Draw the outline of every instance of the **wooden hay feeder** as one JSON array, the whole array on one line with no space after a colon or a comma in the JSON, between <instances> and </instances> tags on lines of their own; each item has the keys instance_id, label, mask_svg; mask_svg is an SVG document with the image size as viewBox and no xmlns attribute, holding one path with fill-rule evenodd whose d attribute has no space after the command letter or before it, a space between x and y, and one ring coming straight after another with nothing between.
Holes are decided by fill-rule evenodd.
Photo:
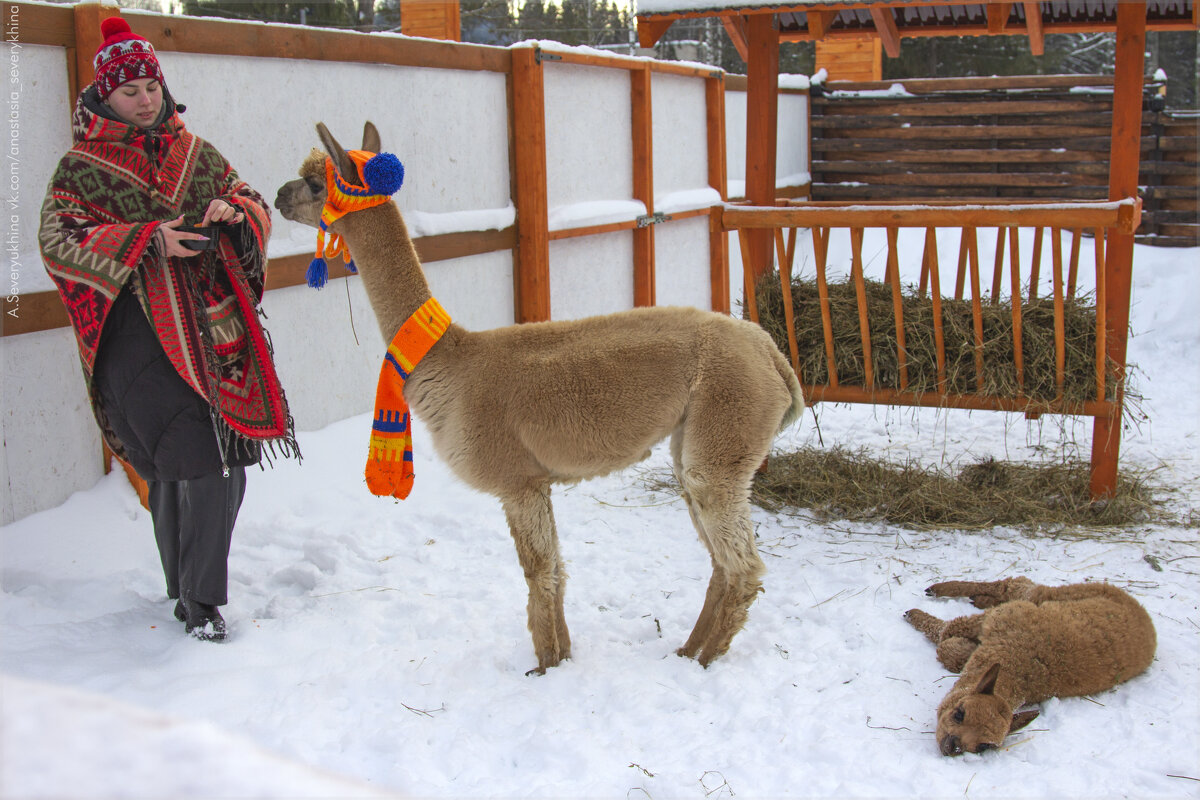
<instances>
[{"instance_id":1,"label":"wooden hay feeder","mask_svg":"<svg viewBox=\"0 0 1200 800\"><path fill-rule=\"evenodd\" d=\"M757 319L756 285L779 264L783 302L792 305L791 273L798 230L811 230L818 274L816 286L823 341L813 368L802 368L792 308L785 308L788 349L811 403L823 400L1085 415L1094 417L1090 489L1094 499L1113 495L1116 487L1131 284L1133 235L1141 216L1138 182L1146 30L1192 30L1200 26L1195 0L995 2L953 2L949 0L809 0L802 2L731 3L723 7L680 0L646 0L639 4L638 25L641 46L651 47L678 18L717 16L747 64L746 207L726 207L718 229L740 232L748 310ZM903 37L1011 35L1027 36L1034 55L1041 55L1047 32L1111 31L1116 35L1108 202L935 204L912 206L807 204L782 208L775 198L779 43L875 37L889 57L897 57ZM1065 275L1061 247L1064 230L1077 237L1089 229L1096 238L1095 334L1089 353L1087 391L1068 392L1067 313L1078 263L1074 254ZM849 286L856 298L841 315L857 316L861 372L854 383L840 366L835 331L845 330L845 319L837 319L823 271L831 229L849 229L853 253ZM877 375L871 349L876 346L868 295L879 295L863 274L861 245L866 227L885 228L890 246L883 284L891 296L894 374ZM923 323L915 328L899 283L896 244L900 228L925 229L921 290L930 290ZM1049 229L1053 296L1041 302L1032 294L1022 297L1023 274L1016 255L1020 228L1034 228L1034 271L1041 269L1040 256ZM998 308L1008 275L1009 363L999 370L1013 378L1002 386L988 380L986 318ZM1033 390L1035 368L1027 354L1025 329L1032 324L1048 328L1053 354L1051 389ZM962 232L956 290L952 298L943 299L937 253L937 231L949 228ZM1007 263L998 247L990 298L984 298L976 230L995 226L1010 245ZM947 321L962 318L957 303L970 303L970 360L965 370L946 352ZM912 361L908 339L919 336L934 343L924 365ZM933 376L915 381L919 365Z\"/></svg>"}]
</instances>

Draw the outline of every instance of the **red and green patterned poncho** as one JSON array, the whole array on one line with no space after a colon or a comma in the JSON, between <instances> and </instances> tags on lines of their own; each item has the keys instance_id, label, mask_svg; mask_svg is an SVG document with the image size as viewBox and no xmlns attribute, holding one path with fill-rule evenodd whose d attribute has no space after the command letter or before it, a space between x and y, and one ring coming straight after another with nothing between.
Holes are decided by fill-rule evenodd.
<instances>
[{"instance_id":1,"label":"red and green patterned poncho","mask_svg":"<svg viewBox=\"0 0 1200 800\"><path fill-rule=\"evenodd\" d=\"M123 447L107 425L93 389L93 369L106 317L123 288L129 283L179 375L217 411L215 422L244 439L278 446L283 455L297 454L291 418L256 309L263 292L266 244L270 231L269 207L210 143L189 133L172 107L166 121L150 131L103 117L88 106L85 89L77 103L73 119L74 145L57 165L42 210L39 240L45 267L56 284L75 331L85 378L101 431L113 452L123 458ZM183 214L186 224L199 224L211 199L222 198L244 213L245 220L221 236L218 248L190 258L166 257L158 226Z\"/></svg>"}]
</instances>

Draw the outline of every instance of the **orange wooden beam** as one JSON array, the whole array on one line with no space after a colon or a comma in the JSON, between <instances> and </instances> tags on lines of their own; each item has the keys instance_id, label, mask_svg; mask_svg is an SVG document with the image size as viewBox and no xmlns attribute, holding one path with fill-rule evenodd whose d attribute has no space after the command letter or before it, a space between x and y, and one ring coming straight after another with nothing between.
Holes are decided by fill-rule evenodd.
<instances>
[{"instance_id":1,"label":"orange wooden beam","mask_svg":"<svg viewBox=\"0 0 1200 800\"><path fill-rule=\"evenodd\" d=\"M94 78L93 57L104 40L101 31L101 24L104 19L120 15L119 9L115 6L102 5L93 3L86 3L75 6L74 23L75 44L74 75L77 87L80 91L88 86Z\"/></svg>"},{"instance_id":2,"label":"orange wooden beam","mask_svg":"<svg viewBox=\"0 0 1200 800\"><path fill-rule=\"evenodd\" d=\"M633 197L645 205L647 214L653 214L653 142L651 78L652 74L649 69L643 68L630 71L631 87L631 105ZM638 306L654 306L656 297L655 284L655 241L653 224L633 229L633 305Z\"/></svg>"},{"instance_id":3,"label":"orange wooden beam","mask_svg":"<svg viewBox=\"0 0 1200 800\"><path fill-rule=\"evenodd\" d=\"M1041 57L1044 53L1044 30L1039 2L1023 2L1027 31L1032 55Z\"/></svg>"},{"instance_id":4,"label":"orange wooden beam","mask_svg":"<svg viewBox=\"0 0 1200 800\"><path fill-rule=\"evenodd\" d=\"M886 53L892 58L898 58L900 54L900 38L894 15L890 8L881 8L872 6L870 12L874 22L876 31L880 38Z\"/></svg>"},{"instance_id":5,"label":"orange wooden beam","mask_svg":"<svg viewBox=\"0 0 1200 800\"><path fill-rule=\"evenodd\" d=\"M1113 117L1110 156L1109 200L1138 196L1146 20L1146 9L1143 3L1119 3L1117 13L1116 61L1114 79ZM1133 245L1133 233L1113 230L1108 237L1104 278L1105 295L1102 309L1106 322L1104 350L1118 378L1124 378L1128 333ZM1119 387L1115 407L1110 415L1096 418L1093 425L1090 490L1094 499L1111 496L1116 490L1123 399Z\"/></svg>"},{"instance_id":6,"label":"orange wooden beam","mask_svg":"<svg viewBox=\"0 0 1200 800\"><path fill-rule=\"evenodd\" d=\"M727 200L727 184L725 121L725 82L723 73L718 73L705 81L706 90L707 171L709 185L717 191L722 201ZM722 208L718 205L710 215L710 293L712 310L728 314L731 310L728 253L728 235L721 224L720 215Z\"/></svg>"},{"instance_id":7,"label":"orange wooden beam","mask_svg":"<svg viewBox=\"0 0 1200 800\"><path fill-rule=\"evenodd\" d=\"M1005 31L1011 11L1011 3L1005 2L998 3L994 2L987 2L986 7L987 23L988 33L994 35L1002 34Z\"/></svg>"},{"instance_id":8,"label":"orange wooden beam","mask_svg":"<svg viewBox=\"0 0 1200 800\"><path fill-rule=\"evenodd\" d=\"M733 17L727 16L722 16L721 21L734 46L744 63L749 63L749 55L746 30L746 21L744 17L737 16Z\"/></svg>"},{"instance_id":9,"label":"orange wooden beam","mask_svg":"<svg viewBox=\"0 0 1200 800\"><path fill-rule=\"evenodd\" d=\"M518 237L514 267L514 314L516 323L550 320L550 290L544 75L536 47L519 47L512 50L513 130L515 200L517 215Z\"/></svg>"},{"instance_id":10,"label":"orange wooden beam","mask_svg":"<svg viewBox=\"0 0 1200 800\"><path fill-rule=\"evenodd\" d=\"M776 165L778 105L779 33L776 18L771 15L755 15L746 18L747 40L749 56L747 75L746 180L746 198L749 203L762 206L774 206L776 194ZM748 252L750 256L749 272L755 280L771 269L773 258L773 235L768 229L741 233L749 242Z\"/></svg>"},{"instance_id":11,"label":"orange wooden beam","mask_svg":"<svg viewBox=\"0 0 1200 800\"><path fill-rule=\"evenodd\" d=\"M809 38L814 41L819 41L824 39L836 15L835 12L816 10L809 10L806 15L807 19Z\"/></svg>"},{"instance_id":12,"label":"orange wooden beam","mask_svg":"<svg viewBox=\"0 0 1200 800\"><path fill-rule=\"evenodd\" d=\"M674 19L637 19L637 28L639 45L644 48L653 47L665 33L673 23Z\"/></svg>"}]
</instances>

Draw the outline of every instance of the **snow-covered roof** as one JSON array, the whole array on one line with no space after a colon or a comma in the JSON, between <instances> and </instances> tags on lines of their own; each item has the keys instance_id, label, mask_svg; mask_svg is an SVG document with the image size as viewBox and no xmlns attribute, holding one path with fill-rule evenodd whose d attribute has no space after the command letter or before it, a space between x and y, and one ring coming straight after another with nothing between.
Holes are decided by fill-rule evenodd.
<instances>
[{"instance_id":1,"label":"snow-covered roof","mask_svg":"<svg viewBox=\"0 0 1200 800\"><path fill-rule=\"evenodd\" d=\"M769 2L749 0L637 0L636 15L645 19L661 17L724 15L735 13L773 12L778 15L781 33L802 35L808 32L808 11L824 11L833 16L822 28L827 32L860 30L865 33L875 31L871 7L889 7L897 28L904 35L920 35L924 32L943 35L961 28L968 35L989 24L987 2L936 2L925 5L906 4L903 0L804 0L788 2ZM1115 22L1118 0L1050 0L1037 4L1042 14L1042 24L1049 33L1056 27L1068 27L1072 30L1110 28ZM1194 0L1145 0L1148 26L1195 27ZM1009 3L1008 24L1025 25L1025 3Z\"/></svg>"},{"instance_id":2,"label":"snow-covered roof","mask_svg":"<svg viewBox=\"0 0 1200 800\"><path fill-rule=\"evenodd\" d=\"M801 41L833 35L880 35L882 24L884 36L895 42L905 36L976 36L990 34L1017 34L1116 30L1117 0L1050 0L1036 3L1040 18L1026 19L1027 3L993 4L986 2L952 2L929 0L917 6L909 0L794 0L787 2L739 0L637 0L637 16L640 22L656 25L646 34L651 38L659 37L672 20L684 17L732 17L771 12L778 19L780 35L784 41ZM1198 27L1194 13L1195 0L1145 0L1147 29L1179 30ZM649 47L647 36L643 36L642 47Z\"/></svg>"}]
</instances>

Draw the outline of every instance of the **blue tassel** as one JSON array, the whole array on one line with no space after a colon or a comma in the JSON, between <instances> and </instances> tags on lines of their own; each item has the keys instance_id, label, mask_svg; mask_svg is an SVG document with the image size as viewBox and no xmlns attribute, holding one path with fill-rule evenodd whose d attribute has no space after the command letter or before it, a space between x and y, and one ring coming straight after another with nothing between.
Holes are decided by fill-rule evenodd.
<instances>
[{"instance_id":1,"label":"blue tassel","mask_svg":"<svg viewBox=\"0 0 1200 800\"><path fill-rule=\"evenodd\" d=\"M318 290L327 284L327 265L323 258L318 257L312 260L308 268L306 275L307 285Z\"/></svg>"},{"instance_id":2,"label":"blue tassel","mask_svg":"<svg viewBox=\"0 0 1200 800\"><path fill-rule=\"evenodd\" d=\"M346 263L346 267L347 271L353 274L357 274L358 271L355 263L352 258L350 261Z\"/></svg>"}]
</instances>

